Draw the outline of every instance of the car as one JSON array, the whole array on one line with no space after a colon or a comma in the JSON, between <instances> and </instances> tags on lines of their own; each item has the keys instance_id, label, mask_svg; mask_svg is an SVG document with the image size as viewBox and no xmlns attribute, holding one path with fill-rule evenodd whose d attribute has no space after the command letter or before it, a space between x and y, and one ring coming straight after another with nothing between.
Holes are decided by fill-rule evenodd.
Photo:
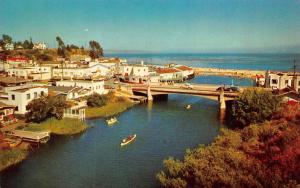
<instances>
[{"instance_id":1,"label":"car","mask_svg":"<svg viewBox=\"0 0 300 188\"><path fill-rule=\"evenodd\" d=\"M231 86L230 89L230 91L235 92L240 92L240 88L237 86Z\"/></svg>"},{"instance_id":2,"label":"car","mask_svg":"<svg viewBox=\"0 0 300 188\"><path fill-rule=\"evenodd\" d=\"M216 91L221 91L223 88L223 91L232 92L240 92L240 88L237 86L229 86L231 87L225 86L221 86L217 88Z\"/></svg>"},{"instance_id":3,"label":"car","mask_svg":"<svg viewBox=\"0 0 300 188\"><path fill-rule=\"evenodd\" d=\"M193 85L189 84L190 83L185 83L183 87L182 85L182 88L189 89L193 89Z\"/></svg>"},{"instance_id":4,"label":"car","mask_svg":"<svg viewBox=\"0 0 300 188\"><path fill-rule=\"evenodd\" d=\"M222 86L220 87L219 87L215 90L217 91L221 91L223 88L223 91L231 91L230 87Z\"/></svg>"}]
</instances>

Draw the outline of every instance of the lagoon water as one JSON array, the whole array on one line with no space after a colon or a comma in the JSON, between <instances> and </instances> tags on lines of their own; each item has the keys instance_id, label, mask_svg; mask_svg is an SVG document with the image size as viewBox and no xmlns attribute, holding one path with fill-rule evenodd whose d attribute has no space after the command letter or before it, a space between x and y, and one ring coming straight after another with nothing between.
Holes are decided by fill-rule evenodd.
<instances>
[{"instance_id":1,"label":"lagoon water","mask_svg":"<svg viewBox=\"0 0 300 188\"><path fill-rule=\"evenodd\" d=\"M169 156L173 156L178 158L182 158L186 148L193 148L200 144L207 144L211 142L218 133L221 125L218 120L218 106L217 102L197 97L174 95L170 95L168 101L162 101L138 105L125 112L118 116L119 123L112 127L108 127L103 119L90 120L86 123L94 127L89 129L83 134L73 137L66 137L54 138L47 144L31 154L29 158L16 167L1 174L1 187L10 187L14 188L21 187L55 187L59 188L74 187L126 187L130 188L135 187L158 187L158 183L155 176L162 168L162 161ZM120 143L123 138L134 133L138 134L136 140L131 144L125 147L120 148ZM192 104L192 109L187 111L184 107L187 104Z\"/></svg>"}]
</instances>

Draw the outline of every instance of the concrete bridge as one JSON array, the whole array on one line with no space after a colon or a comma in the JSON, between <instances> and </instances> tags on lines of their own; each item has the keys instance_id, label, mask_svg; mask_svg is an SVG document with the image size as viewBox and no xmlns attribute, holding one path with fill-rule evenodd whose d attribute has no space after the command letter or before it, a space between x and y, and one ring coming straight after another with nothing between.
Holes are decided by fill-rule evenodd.
<instances>
[{"instance_id":1,"label":"concrete bridge","mask_svg":"<svg viewBox=\"0 0 300 188\"><path fill-rule=\"evenodd\" d=\"M132 90L135 93L140 93L144 95L147 95L148 100L153 100L153 96L159 95L176 94L183 94L187 95L200 96L219 101L221 110L226 108L225 101L226 100L231 100L236 97L240 94L237 92L221 91L217 91L217 88L221 86L219 85L195 84L188 85L186 84L149 84L151 85L145 84L131 84ZM245 88L241 88L242 91Z\"/></svg>"}]
</instances>

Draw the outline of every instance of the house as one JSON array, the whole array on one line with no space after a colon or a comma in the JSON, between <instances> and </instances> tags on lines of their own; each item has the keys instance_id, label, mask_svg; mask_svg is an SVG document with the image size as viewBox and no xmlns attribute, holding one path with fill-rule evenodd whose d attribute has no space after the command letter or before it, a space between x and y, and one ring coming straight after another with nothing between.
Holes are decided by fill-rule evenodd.
<instances>
[{"instance_id":1,"label":"house","mask_svg":"<svg viewBox=\"0 0 300 188\"><path fill-rule=\"evenodd\" d=\"M175 68L156 68L156 72L160 75L160 81L163 82L182 82L184 79L183 75L181 71Z\"/></svg>"},{"instance_id":2,"label":"house","mask_svg":"<svg viewBox=\"0 0 300 188\"><path fill-rule=\"evenodd\" d=\"M280 90L281 90L287 87L291 87L292 85L292 83L293 77L287 73L272 73L269 71L267 71L266 76L266 87L276 88Z\"/></svg>"},{"instance_id":3,"label":"house","mask_svg":"<svg viewBox=\"0 0 300 188\"><path fill-rule=\"evenodd\" d=\"M300 75L296 75L293 81L294 81L293 86L296 92L297 91L299 94L300 92Z\"/></svg>"},{"instance_id":4,"label":"house","mask_svg":"<svg viewBox=\"0 0 300 188\"><path fill-rule=\"evenodd\" d=\"M149 67L143 64L143 62L140 63L142 64L133 65L129 65L125 64L120 66L120 73L119 71L122 80L125 82L140 83L144 83L148 81L149 79L150 74L149 71Z\"/></svg>"},{"instance_id":5,"label":"house","mask_svg":"<svg viewBox=\"0 0 300 188\"><path fill-rule=\"evenodd\" d=\"M0 87L5 87L18 86L23 85L31 81L29 80L28 80L21 78L14 77L0 76Z\"/></svg>"},{"instance_id":6,"label":"house","mask_svg":"<svg viewBox=\"0 0 300 188\"><path fill-rule=\"evenodd\" d=\"M36 99L42 96L47 96L48 94L48 89L42 86L31 86L27 85L29 86L20 86L13 89L7 91L7 98L5 99L1 99L0 103L1 102L2 102L9 105L16 106L15 113L18 114L24 115L27 111L26 106L34 99Z\"/></svg>"},{"instance_id":7,"label":"house","mask_svg":"<svg viewBox=\"0 0 300 188\"><path fill-rule=\"evenodd\" d=\"M90 90L92 93L105 94L107 93L107 91L104 87L104 80L61 80L56 82L56 86L73 87L77 87Z\"/></svg>"},{"instance_id":8,"label":"house","mask_svg":"<svg viewBox=\"0 0 300 188\"><path fill-rule=\"evenodd\" d=\"M8 68L7 71L9 76L14 76L20 78L36 80L49 80L52 78L52 74L51 67L43 66L27 66L25 67L18 67Z\"/></svg>"},{"instance_id":9,"label":"house","mask_svg":"<svg viewBox=\"0 0 300 188\"><path fill-rule=\"evenodd\" d=\"M4 103L0 102L0 127L6 125L10 123L16 122L17 120L14 116L14 112L15 106L11 105L8 105Z\"/></svg>"},{"instance_id":10,"label":"house","mask_svg":"<svg viewBox=\"0 0 300 188\"><path fill-rule=\"evenodd\" d=\"M182 72L182 75L184 80L191 79L194 77L194 70L190 67L183 65L177 65L173 67Z\"/></svg>"},{"instance_id":11,"label":"house","mask_svg":"<svg viewBox=\"0 0 300 188\"><path fill-rule=\"evenodd\" d=\"M48 90L48 94L51 95L61 95L66 96L67 101L68 100L71 100L86 96L87 96L93 93L92 92L90 89L81 88L81 87L63 86L47 86Z\"/></svg>"},{"instance_id":12,"label":"house","mask_svg":"<svg viewBox=\"0 0 300 188\"><path fill-rule=\"evenodd\" d=\"M256 85L259 86L265 86L265 76L263 75L256 75L255 80Z\"/></svg>"},{"instance_id":13,"label":"house","mask_svg":"<svg viewBox=\"0 0 300 188\"><path fill-rule=\"evenodd\" d=\"M43 42L37 42L39 43L34 43L33 49L41 50L45 50L47 47L45 43Z\"/></svg>"},{"instance_id":14,"label":"house","mask_svg":"<svg viewBox=\"0 0 300 188\"><path fill-rule=\"evenodd\" d=\"M10 43L6 43L4 47L6 51L7 50L14 50L14 44Z\"/></svg>"}]
</instances>

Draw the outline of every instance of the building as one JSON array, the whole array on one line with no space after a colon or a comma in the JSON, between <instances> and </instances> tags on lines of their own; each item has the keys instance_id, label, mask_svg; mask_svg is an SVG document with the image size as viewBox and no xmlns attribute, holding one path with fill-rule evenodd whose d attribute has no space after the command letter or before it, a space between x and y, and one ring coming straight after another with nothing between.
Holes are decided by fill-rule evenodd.
<instances>
[{"instance_id":1,"label":"building","mask_svg":"<svg viewBox=\"0 0 300 188\"><path fill-rule=\"evenodd\" d=\"M120 66L119 73L121 77L121 80L125 82L136 83L144 83L148 81L150 76L149 67L143 64L143 62L141 62L141 64L134 65L130 65L126 64Z\"/></svg>"},{"instance_id":2,"label":"building","mask_svg":"<svg viewBox=\"0 0 300 188\"><path fill-rule=\"evenodd\" d=\"M6 51L7 50L14 50L14 44L10 43L6 43L4 47Z\"/></svg>"},{"instance_id":3,"label":"building","mask_svg":"<svg viewBox=\"0 0 300 188\"><path fill-rule=\"evenodd\" d=\"M16 122L17 120L14 116L14 114L15 106L5 104L5 103L0 102L0 127L3 126L7 125L8 124Z\"/></svg>"},{"instance_id":4,"label":"building","mask_svg":"<svg viewBox=\"0 0 300 188\"><path fill-rule=\"evenodd\" d=\"M184 79L182 71L179 70L174 68L157 68L156 71L158 73L160 77L160 81L163 82L182 82Z\"/></svg>"},{"instance_id":5,"label":"building","mask_svg":"<svg viewBox=\"0 0 300 188\"><path fill-rule=\"evenodd\" d=\"M27 112L26 107L33 99L36 99L42 96L47 96L48 94L48 89L44 87L40 86L31 86L27 85L29 86L23 86L15 87L14 89L8 90L7 91L6 99L2 99L4 98L3 96L0 102L10 105L15 106L16 106L15 111L16 114L20 114L23 115Z\"/></svg>"},{"instance_id":6,"label":"building","mask_svg":"<svg viewBox=\"0 0 300 188\"><path fill-rule=\"evenodd\" d=\"M296 90L299 94L300 92L300 75L296 75L294 79L293 88L294 86L295 92Z\"/></svg>"},{"instance_id":7,"label":"building","mask_svg":"<svg viewBox=\"0 0 300 188\"><path fill-rule=\"evenodd\" d=\"M194 70L190 67L183 65L177 65L173 68L175 68L180 71L182 72L183 79L185 80L194 78Z\"/></svg>"},{"instance_id":8,"label":"building","mask_svg":"<svg viewBox=\"0 0 300 188\"><path fill-rule=\"evenodd\" d=\"M42 50L48 49L47 48L47 47L45 43L43 42L37 42L39 43L34 43L33 49Z\"/></svg>"},{"instance_id":9,"label":"building","mask_svg":"<svg viewBox=\"0 0 300 188\"><path fill-rule=\"evenodd\" d=\"M77 87L90 90L92 92L90 93L106 94L107 92L107 91L104 87L104 80L61 80L56 82L56 86L73 87Z\"/></svg>"},{"instance_id":10,"label":"building","mask_svg":"<svg viewBox=\"0 0 300 188\"><path fill-rule=\"evenodd\" d=\"M14 76L20 78L36 80L49 80L52 78L52 74L51 67L41 66L27 66L25 67L18 67L8 68L7 71L9 76Z\"/></svg>"},{"instance_id":11,"label":"building","mask_svg":"<svg viewBox=\"0 0 300 188\"><path fill-rule=\"evenodd\" d=\"M256 86L265 86L265 80L266 80L264 75L256 75L255 80Z\"/></svg>"},{"instance_id":12,"label":"building","mask_svg":"<svg viewBox=\"0 0 300 188\"><path fill-rule=\"evenodd\" d=\"M24 85L30 81L31 80L28 80L20 78L14 77L0 76L0 87L6 87L17 86Z\"/></svg>"},{"instance_id":13,"label":"building","mask_svg":"<svg viewBox=\"0 0 300 188\"><path fill-rule=\"evenodd\" d=\"M80 98L81 97L87 96L93 93L92 92L90 89L87 89L79 87L75 87L69 86L70 87L64 86L47 86L48 90L48 94L51 95L61 95L65 96L67 100L71 100Z\"/></svg>"},{"instance_id":14,"label":"building","mask_svg":"<svg viewBox=\"0 0 300 188\"><path fill-rule=\"evenodd\" d=\"M287 73L270 73L269 70L266 74L266 87L276 88L277 89L281 90L288 87L291 87L292 85L293 76L292 76Z\"/></svg>"}]
</instances>

